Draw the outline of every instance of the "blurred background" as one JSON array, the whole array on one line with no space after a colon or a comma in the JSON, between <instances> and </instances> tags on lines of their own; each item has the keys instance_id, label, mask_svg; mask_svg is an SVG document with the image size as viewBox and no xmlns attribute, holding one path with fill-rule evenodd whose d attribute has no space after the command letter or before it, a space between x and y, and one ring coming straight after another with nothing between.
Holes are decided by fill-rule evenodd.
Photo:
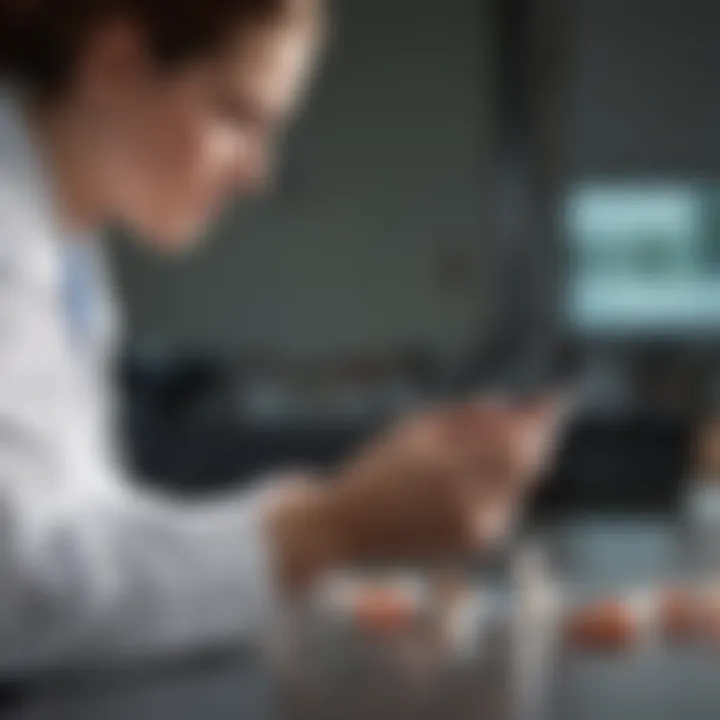
<instances>
[{"instance_id":1,"label":"blurred background","mask_svg":"<svg viewBox=\"0 0 720 720\"><path fill-rule=\"evenodd\" d=\"M716 615L720 618L720 253L720 3L712 0L334 0L335 32L325 70L299 125L291 132L272 194L230 209L199 254L166 261L117 236L112 252L128 330L117 375L124 401L123 436L138 473L160 487L198 496L252 482L265 473L290 467L331 467L385 422L420 406L493 392L522 393L570 388L575 406L551 474L527 512L550 563L507 576L504 559L463 583L489 593L491 611L513 617L502 643L472 647L486 618L460 618L458 653L471 643L465 675L438 695L435 715L367 709L387 691L386 644L373 645L366 686L351 668L353 635L343 636L338 648L297 645L297 668L323 665L338 687L337 711L299 713L297 701L287 717L463 718L470 717L571 720L643 717L717 719L719 705L716 656L655 653L654 631L642 664L633 652L649 626L626 593L638 584L658 588L694 573L715 582ZM537 602L547 578L563 580L557 614L616 592L617 604L590 606L589 647L549 661L564 627L552 625ZM258 680L241 683L235 669L200 690L182 681L168 717L220 717L235 695L254 698ZM686 553L675 549L677 518L688 513L713 527ZM423 698L433 669L422 671L423 648L410 647L408 696ZM150 695L148 710L110 714L74 705L71 717L157 717L157 697ZM539 711L549 668L562 678L555 707L543 716ZM125 689L105 702L125 709ZM607 645L620 653L620 662L607 662ZM710 561L697 549L714 548Z\"/></svg>"},{"instance_id":2,"label":"blurred background","mask_svg":"<svg viewBox=\"0 0 720 720\"><path fill-rule=\"evenodd\" d=\"M166 486L198 494L281 466L333 464L387 418L428 402L473 395L487 388L517 389L531 378L535 388L572 374L578 405L558 466L536 502L535 513L673 512L691 482L712 483L717 463L708 449L720 387L720 162L717 43L720 7L711 0L454 0L395 0L391 3L335 0L336 31L325 73L298 128L290 136L272 195L230 210L201 254L166 262L123 242L115 244L115 260L127 311L127 342L119 374L126 399L125 434L140 473Z\"/></svg>"}]
</instances>

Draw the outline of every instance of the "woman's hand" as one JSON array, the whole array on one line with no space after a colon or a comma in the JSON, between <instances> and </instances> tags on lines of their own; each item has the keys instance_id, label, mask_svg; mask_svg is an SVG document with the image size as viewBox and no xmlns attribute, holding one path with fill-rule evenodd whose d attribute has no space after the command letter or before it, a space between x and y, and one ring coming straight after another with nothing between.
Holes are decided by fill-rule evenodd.
<instances>
[{"instance_id":1,"label":"woman's hand","mask_svg":"<svg viewBox=\"0 0 720 720\"><path fill-rule=\"evenodd\" d=\"M518 407L491 402L447 408L408 419L352 458L327 486L299 485L288 488L271 513L271 531L279 557L280 575L291 587L305 582L326 568L378 561L419 561L458 555L486 548L502 538L548 459L557 428L557 410L551 403L539 403Z\"/></svg>"}]
</instances>

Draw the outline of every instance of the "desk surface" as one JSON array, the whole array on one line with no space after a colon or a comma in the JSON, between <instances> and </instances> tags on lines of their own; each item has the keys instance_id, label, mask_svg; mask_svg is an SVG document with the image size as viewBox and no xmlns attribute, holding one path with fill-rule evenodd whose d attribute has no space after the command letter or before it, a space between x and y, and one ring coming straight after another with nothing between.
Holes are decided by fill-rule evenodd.
<instances>
[{"instance_id":1,"label":"desk surface","mask_svg":"<svg viewBox=\"0 0 720 720\"><path fill-rule=\"evenodd\" d=\"M338 720L367 720L466 720L482 718L493 720L518 720L508 709L507 679L502 663L480 662L442 673L431 682L412 687L384 671L337 679L326 687L304 688L281 684L257 662L234 658L206 662L199 667L94 677L80 682L55 681L7 698L6 707L0 714L3 720L214 720ZM715 656L709 650L649 648L635 655L588 657L559 653L551 663L555 680L545 713L523 715L521 720L633 720L644 717L656 720L716 720L720 715L720 650ZM575 581L589 588L607 590L669 575L683 562L678 552L677 532L661 521L583 522L552 533L548 544L562 567Z\"/></svg>"}]
</instances>

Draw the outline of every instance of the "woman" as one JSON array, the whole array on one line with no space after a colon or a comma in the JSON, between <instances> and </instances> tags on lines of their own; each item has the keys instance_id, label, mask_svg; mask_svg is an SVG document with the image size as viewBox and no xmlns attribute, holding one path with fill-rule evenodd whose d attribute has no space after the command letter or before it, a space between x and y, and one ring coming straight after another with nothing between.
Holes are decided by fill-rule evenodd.
<instances>
[{"instance_id":1,"label":"woman","mask_svg":"<svg viewBox=\"0 0 720 720\"><path fill-rule=\"evenodd\" d=\"M100 230L107 221L123 222L156 248L171 252L187 246L230 193L259 190L267 179L274 144L302 95L322 45L324 13L320 0L23 0L10 5L4 0L0 10L3 85L0 120L0 667L15 669L70 660L194 649L204 644L256 638L281 598L333 567L377 558L459 552L486 536L515 507L538 463L538 442L548 426L547 412L484 407L449 410L413 419L350 462L329 485L317 486L308 478L287 478L252 498L230 498L220 505L188 506L135 490L115 454L109 430L110 396L104 363L114 343L111 301L98 252Z\"/></svg>"}]
</instances>

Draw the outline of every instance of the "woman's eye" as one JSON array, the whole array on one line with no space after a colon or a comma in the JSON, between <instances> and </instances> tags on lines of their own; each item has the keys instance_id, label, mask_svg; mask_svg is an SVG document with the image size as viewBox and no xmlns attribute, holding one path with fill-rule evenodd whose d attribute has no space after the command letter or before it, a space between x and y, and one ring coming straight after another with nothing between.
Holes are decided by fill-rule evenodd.
<instances>
[{"instance_id":1,"label":"woman's eye","mask_svg":"<svg viewBox=\"0 0 720 720\"><path fill-rule=\"evenodd\" d=\"M216 116L224 123L236 126L243 126L247 124L247 119L237 112L237 110L226 103L222 103L217 106Z\"/></svg>"},{"instance_id":2,"label":"woman's eye","mask_svg":"<svg viewBox=\"0 0 720 720\"><path fill-rule=\"evenodd\" d=\"M216 103L216 114L223 122L245 130L253 128L257 123L255 116L251 111L236 99L220 98Z\"/></svg>"}]
</instances>

